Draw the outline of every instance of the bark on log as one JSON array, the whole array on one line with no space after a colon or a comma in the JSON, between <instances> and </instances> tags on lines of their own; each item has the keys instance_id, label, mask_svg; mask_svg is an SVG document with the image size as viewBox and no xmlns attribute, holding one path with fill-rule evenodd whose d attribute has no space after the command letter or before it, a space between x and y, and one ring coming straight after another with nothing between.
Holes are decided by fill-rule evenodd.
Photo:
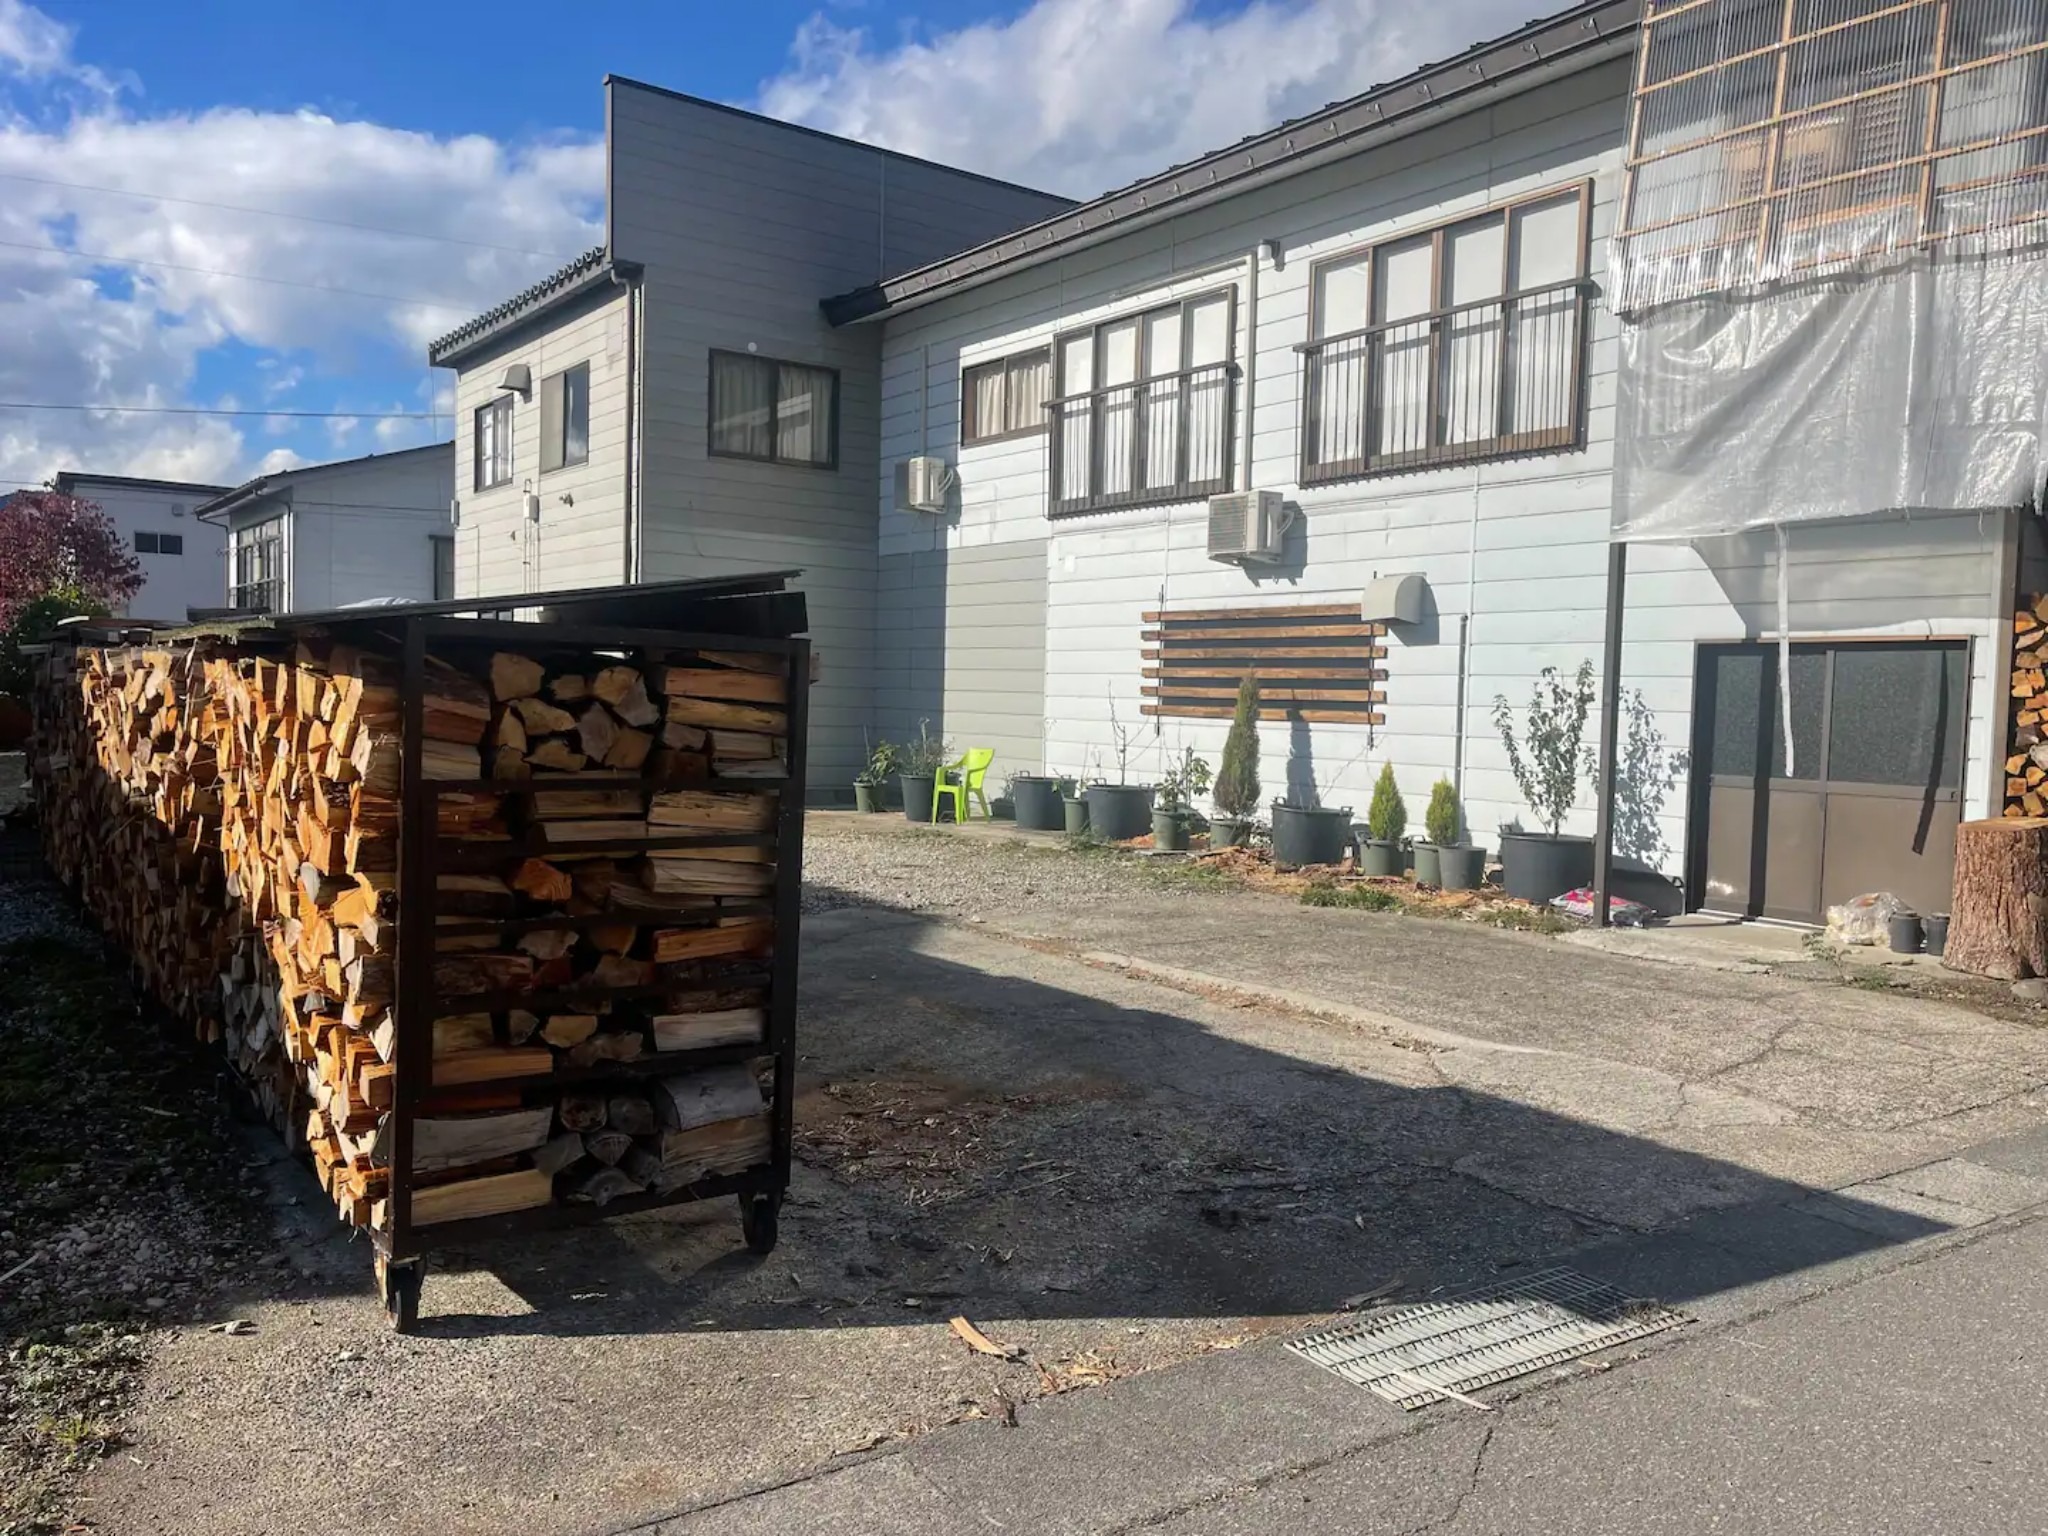
<instances>
[{"instance_id":1,"label":"bark on log","mask_svg":"<svg viewBox=\"0 0 2048 1536\"><path fill-rule=\"evenodd\" d=\"M1949 931L1943 959L1948 968L2008 980L2048 975L2048 818L2010 817L1964 823L1957 829L1955 870Z\"/></svg>"}]
</instances>

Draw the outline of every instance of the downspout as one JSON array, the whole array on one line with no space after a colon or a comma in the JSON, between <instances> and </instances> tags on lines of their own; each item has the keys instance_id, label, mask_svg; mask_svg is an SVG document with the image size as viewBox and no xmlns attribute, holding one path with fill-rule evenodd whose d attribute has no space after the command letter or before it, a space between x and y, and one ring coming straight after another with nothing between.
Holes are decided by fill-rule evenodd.
<instances>
[{"instance_id":1,"label":"downspout","mask_svg":"<svg viewBox=\"0 0 2048 1536\"><path fill-rule=\"evenodd\" d=\"M623 581L629 585L641 581L643 573L641 510L636 500L635 462L640 442L636 365L640 298L639 273L624 277L615 272L613 280L625 290L625 363L626 435L622 471Z\"/></svg>"},{"instance_id":2,"label":"downspout","mask_svg":"<svg viewBox=\"0 0 2048 1536\"><path fill-rule=\"evenodd\" d=\"M1253 466L1254 420L1256 400L1256 374L1260 257L1262 247L1270 243L1277 252L1278 241L1255 243L1247 256L1245 354L1241 367L1242 395L1241 451L1243 463L1243 489L1248 492L1254 489Z\"/></svg>"}]
</instances>

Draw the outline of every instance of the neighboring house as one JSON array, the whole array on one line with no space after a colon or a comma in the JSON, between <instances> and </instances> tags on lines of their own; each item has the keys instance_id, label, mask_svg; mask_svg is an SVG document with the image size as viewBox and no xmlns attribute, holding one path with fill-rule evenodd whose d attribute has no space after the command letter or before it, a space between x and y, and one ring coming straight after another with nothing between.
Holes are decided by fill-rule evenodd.
<instances>
[{"instance_id":1,"label":"neighboring house","mask_svg":"<svg viewBox=\"0 0 2048 1536\"><path fill-rule=\"evenodd\" d=\"M1599 665L1616 494L1619 323L1610 303L1609 248L1628 171L1639 0L1590 0L1493 42L935 264L830 299L824 309L851 334L881 334L882 363L876 725L898 739L926 717L954 743L995 746L997 770L1117 776L1118 733L1129 731L1129 778L1154 781L1184 744L1217 761L1238 675L1265 676L1264 785L1363 811L1380 765L1394 765L1416 830L1433 780L1459 781L1471 836L1491 847L1503 823L1531 824L1491 714L1498 694L1520 715L1540 669ZM1944 903L1943 823L1998 805L2005 663L2025 492L2003 481L1982 498L1807 505L1786 547L1754 529L1641 546L1627 584L1621 683L1641 695L1616 851L1687 885L1688 903L1814 920L1829 901L1888 885L1917 902ZM1643 154L1671 143L1689 102L1710 103L1710 163L1666 167L1661 217L1702 216L1754 189L1770 154L1787 166L1831 134L1903 148L1916 198L1930 162L1967 191L1969 166L1925 153L2023 133L2029 166L2045 141L2037 75L2022 68L1994 111L1988 73L1943 118L1921 103L1788 141L1778 120L1744 138L1732 126L1806 108L1828 76L1651 103ZM1782 594L1789 620L1799 800L1764 808L1777 696L1766 679ZM1716 33L1725 5L1681 5L1701 67L1752 34L1769 82L1818 56L1780 46L1795 7L1769 0L1762 32ZM1957 59L1992 63L2014 41L1959 35L1981 6L1897 8L1928 47L1952 15ZM1692 474L1714 473L1712 432L1769 431L1729 379L1712 422L1689 418ZM1802 445L1805 485L1848 477L1868 440L1819 432ZM1217 559L1221 546L1263 543L1257 510L1209 500L1225 491L1274 492L1286 530L1260 560ZM958 485L908 511L898 467L927 456L953 469ZM1822 184L1788 219L1852 203L1839 154L1806 171ZM1839 95L1916 73L1871 74L1902 34L1871 34ZM2005 7L2006 24L2038 47L2041 16ZM1789 396L1827 381L1781 360ZM1592 830L1590 788L1567 830Z\"/></svg>"},{"instance_id":2,"label":"neighboring house","mask_svg":"<svg viewBox=\"0 0 2048 1536\"><path fill-rule=\"evenodd\" d=\"M275 612L317 612L380 599L428 600L454 596L454 553L450 515L455 447L446 442L259 476L200 505L195 515L224 530L228 541L226 590L214 593L212 605Z\"/></svg>"},{"instance_id":3,"label":"neighboring house","mask_svg":"<svg viewBox=\"0 0 2048 1536\"><path fill-rule=\"evenodd\" d=\"M872 721L882 390L878 334L829 326L817 307L820 298L932 260L1069 206L1064 200L615 77L606 79L606 244L430 346L429 362L456 370L457 589L465 597L786 568L801 569L821 675L811 697L810 788L813 797L847 799Z\"/></svg>"},{"instance_id":4,"label":"neighboring house","mask_svg":"<svg viewBox=\"0 0 2048 1536\"><path fill-rule=\"evenodd\" d=\"M223 582L224 530L198 521L194 510L222 492L223 486L63 470L53 480L54 489L97 504L112 519L123 543L135 554L144 574L144 585L123 609L125 617L183 620L189 608L219 605Z\"/></svg>"}]
</instances>

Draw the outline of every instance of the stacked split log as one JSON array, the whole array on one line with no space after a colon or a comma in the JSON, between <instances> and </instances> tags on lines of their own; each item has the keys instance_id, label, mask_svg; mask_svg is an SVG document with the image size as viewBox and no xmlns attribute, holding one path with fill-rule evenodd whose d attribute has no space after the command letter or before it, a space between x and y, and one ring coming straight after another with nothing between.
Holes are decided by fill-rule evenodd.
<instances>
[{"instance_id":1,"label":"stacked split log","mask_svg":"<svg viewBox=\"0 0 2048 1536\"><path fill-rule=\"evenodd\" d=\"M2048 814L2048 594L2022 601L2014 615L2011 684L2013 711L2009 753L2005 761L2005 803L2003 813L2006 818L2039 817Z\"/></svg>"},{"instance_id":2,"label":"stacked split log","mask_svg":"<svg viewBox=\"0 0 2048 1536\"><path fill-rule=\"evenodd\" d=\"M431 1073L410 1126L415 1226L570 1200L669 1192L770 1158L762 1064L690 1068L679 1053L765 1044L778 808L787 774L786 676L780 656L705 650L640 664L586 652L483 653L430 663L421 710L420 773L435 782L432 999L399 999L397 952L404 704L393 657L319 639L287 646L201 641L54 652L38 703L37 786L50 861L130 955L150 992L225 1053L274 1123L304 1144L343 1217L359 1227L388 1225L400 1042L431 1033ZM704 835L728 839L714 846L660 846ZM642 785L589 784L627 774Z\"/></svg>"}]
</instances>

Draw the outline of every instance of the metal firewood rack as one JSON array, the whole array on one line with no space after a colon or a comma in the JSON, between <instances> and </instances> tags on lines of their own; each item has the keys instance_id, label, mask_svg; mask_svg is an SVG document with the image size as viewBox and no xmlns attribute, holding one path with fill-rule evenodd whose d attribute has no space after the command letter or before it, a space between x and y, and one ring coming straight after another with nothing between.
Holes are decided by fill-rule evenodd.
<instances>
[{"instance_id":1,"label":"metal firewood rack","mask_svg":"<svg viewBox=\"0 0 2048 1536\"><path fill-rule=\"evenodd\" d=\"M779 1208L790 1179L809 658L801 594L760 590L791 572L743 583L684 584L668 611L692 627L620 626L561 621L602 599L605 609L630 611L666 594L646 589L537 595L521 600L557 617L551 622L456 616L445 603L397 617L402 710L397 945L392 1007L396 1019L387 1224L372 1231L380 1290L389 1319L400 1332L416 1326L426 1260L442 1247L727 1196L738 1198L745 1241L758 1254L775 1246ZM434 1093L432 1021L446 1012L562 1007L740 988L765 990L765 1040L646 1054L632 1060L461 1084L464 1092L518 1093L524 1103L551 1102L567 1089L592 1090L723 1065L770 1063L769 1160L742 1172L714 1175L672 1190L623 1196L601 1205L563 1203L423 1225L414 1223L414 1123ZM647 668L708 651L773 655L786 685L786 774L780 778L624 773L535 781L429 779L420 771L429 658L459 657L471 671L496 648L560 658L579 651L600 665L625 660ZM437 877L552 853L633 855L659 849L772 847L774 875L765 899L722 906L703 921L751 913L773 920L772 948L765 962L712 977L620 988L441 996L435 980L435 936L590 928L627 919L685 928L700 920L695 913L488 918L437 928ZM771 832L657 833L550 848L528 827L509 840L467 840L439 832L438 801L443 794L487 791L514 799L537 788L769 791L778 796ZM374 626L389 635L394 613L384 610Z\"/></svg>"}]
</instances>

